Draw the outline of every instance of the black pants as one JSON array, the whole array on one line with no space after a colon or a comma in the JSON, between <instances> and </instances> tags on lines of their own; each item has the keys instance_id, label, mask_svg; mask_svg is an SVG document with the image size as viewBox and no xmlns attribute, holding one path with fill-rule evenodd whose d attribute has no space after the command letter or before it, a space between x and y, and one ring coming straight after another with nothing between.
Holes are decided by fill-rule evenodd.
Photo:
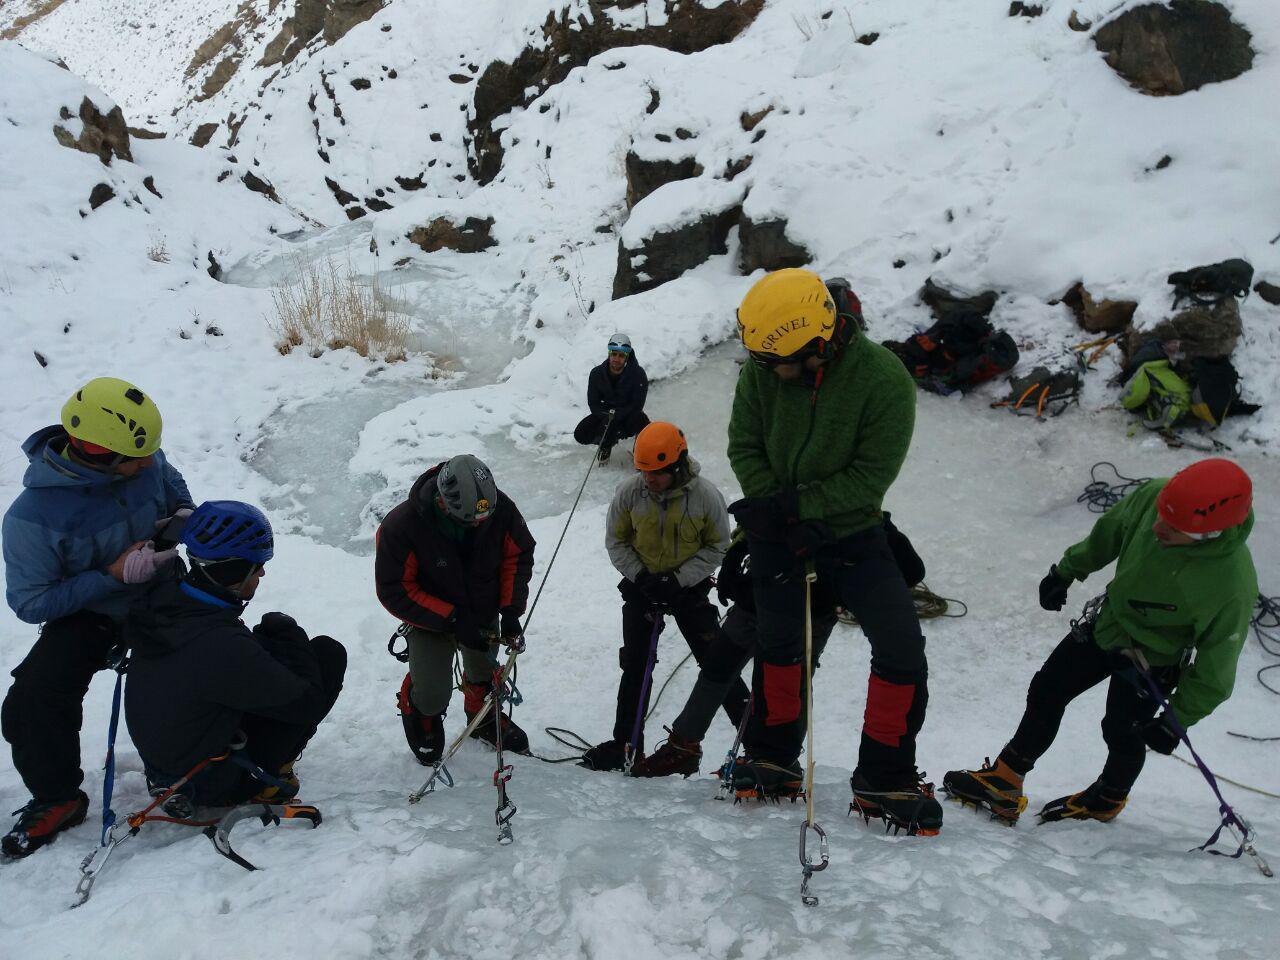
<instances>
[{"instance_id":1,"label":"black pants","mask_svg":"<svg viewBox=\"0 0 1280 960\"><path fill-rule=\"evenodd\" d=\"M12 745L13 764L33 797L41 802L57 802L75 798L85 775L80 766L80 733L83 716L82 703L95 672L106 669L109 654L121 641L120 627L111 618L85 610L44 624L35 643L25 659L11 672L14 679L0 711L0 725L5 739Z\"/></svg>"},{"instance_id":2,"label":"black pants","mask_svg":"<svg viewBox=\"0 0 1280 960\"><path fill-rule=\"evenodd\" d=\"M913 600L880 524L821 550L814 561L820 585L856 617L871 646L871 668L857 770L873 786L888 788L915 782L915 740L924 720L928 697L925 644ZM805 731L803 675L804 650L805 586L802 569L784 545L751 537L751 574L757 613L760 652L754 687L754 710L744 740L749 756L788 765L799 756Z\"/></svg>"},{"instance_id":3,"label":"black pants","mask_svg":"<svg viewBox=\"0 0 1280 960\"><path fill-rule=\"evenodd\" d=\"M323 708L316 716L292 723L249 713L243 715L240 727L246 742L238 753L267 774L275 776L282 766L298 758L321 722L332 709L341 691L347 664L347 654L343 644L322 634L308 641L320 670L325 696ZM192 780L186 793L199 805L228 806L247 801L269 785L229 759L208 765ZM164 777L152 782L168 782Z\"/></svg>"},{"instance_id":4,"label":"black pants","mask_svg":"<svg viewBox=\"0 0 1280 960\"><path fill-rule=\"evenodd\" d=\"M1000 755L1017 772L1026 774L1054 742L1067 704L1102 681L1110 679L1101 729L1109 753L1098 780L1126 796L1144 767L1146 747L1139 726L1154 715L1158 706L1132 662L1117 651L1102 650L1093 640L1091 631L1083 642L1070 633L1062 640L1033 678L1027 693L1027 707L1016 732ZM1152 675L1167 700L1179 677L1179 667L1152 667Z\"/></svg>"},{"instance_id":5,"label":"black pants","mask_svg":"<svg viewBox=\"0 0 1280 960\"><path fill-rule=\"evenodd\" d=\"M620 440L631 437L639 433L651 421L643 411L637 411L629 415L615 417L606 435L603 430L610 417L607 413L603 414L593 413L584 418L575 428L574 437L579 444L593 446L600 444L610 447Z\"/></svg>"},{"instance_id":6,"label":"black pants","mask_svg":"<svg viewBox=\"0 0 1280 960\"><path fill-rule=\"evenodd\" d=\"M696 682L680 714L672 724L672 730L681 737L692 742L702 742L720 705L725 702L736 679L739 683L743 667L756 656L758 648L758 634L755 614L740 604L735 604L727 611L719 636L710 646L702 660ZM814 617L814 670L836 622L834 614L828 610Z\"/></svg>"},{"instance_id":7,"label":"black pants","mask_svg":"<svg viewBox=\"0 0 1280 960\"><path fill-rule=\"evenodd\" d=\"M638 713L641 717L638 741L634 745L637 752L644 750L644 714L647 710L653 683L642 699L641 691L657 614L640 598L632 583L625 580L618 586L624 592L623 617L623 645L618 652L622 676L619 683L613 738L620 743L631 743ZM680 601L669 611L699 665L704 662L710 649L721 637L717 608L707 598L711 582L707 579L684 590ZM720 702L734 726L739 723L751 695L741 678L730 680ZM658 623L659 636L666 623Z\"/></svg>"}]
</instances>

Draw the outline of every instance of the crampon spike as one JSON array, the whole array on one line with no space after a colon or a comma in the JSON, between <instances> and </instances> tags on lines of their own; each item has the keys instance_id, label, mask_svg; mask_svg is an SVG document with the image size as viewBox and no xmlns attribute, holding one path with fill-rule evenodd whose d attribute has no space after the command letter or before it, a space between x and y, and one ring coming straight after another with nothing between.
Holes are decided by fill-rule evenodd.
<instances>
[{"instance_id":1,"label":"crampon spike","mask_svg":"<svg viewBox=\"0 0 1280 960\"><path fill-rule=\"evenodd\" d=\"M231 846L229 836L235 826L243 820L255 818L259 819L263 826L280 824L284 822L308 822L313 829L322 823L322 815L316 807L291 801L285 804L254 803L241 805L230 810L217 824L206 827L203 832L208 836L218 853L247 870L252 871L259 869L237 853Z\"/></svg>"}]
</instances>

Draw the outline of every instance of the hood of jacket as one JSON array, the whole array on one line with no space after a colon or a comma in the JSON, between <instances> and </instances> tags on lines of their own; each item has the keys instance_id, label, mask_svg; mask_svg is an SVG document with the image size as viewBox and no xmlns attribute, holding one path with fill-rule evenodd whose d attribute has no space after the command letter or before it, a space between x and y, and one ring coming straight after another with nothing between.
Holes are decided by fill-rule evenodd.
<instances>
[{"instance_id":1,"label":"hood of jacket","mask_svg":"<svg viewBox=\"0 0 1280 960\"><path fill-rule=\"evenodd\" d=\"M239 622L239 610L231 607L221 607L199 601L184 592L179 579L171 578L149 585L144 594L132 607L126 620L125 631L134 658L143 660L160 658L186 646L211 627Z\"/></svg>"},{"instance_id":2,"label":"hood of jacket","mask_svg":"<svg viewBox=\"0 0 1280 960\"><path fill-rule=\"evenodd\" d=\"M123 482L126 478L78 464L61 455L68 438L63 426L51 425L35 432L21 446L29 462L23 478L23 486L30 488L106 486L114 482Z\"/></svg>"}]
</instances>

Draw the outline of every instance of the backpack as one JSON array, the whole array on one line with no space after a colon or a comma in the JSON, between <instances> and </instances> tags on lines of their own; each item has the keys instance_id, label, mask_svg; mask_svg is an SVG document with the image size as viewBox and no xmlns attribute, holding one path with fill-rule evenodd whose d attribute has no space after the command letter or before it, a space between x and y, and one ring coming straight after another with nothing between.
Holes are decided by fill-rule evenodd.
<instances>
[{"instance_id":1,"label":"backpack","mask_svg":"<svg viewBox=\"0 0 1280 960\"><path fill-rule=\"evenodd\" d=\"M863 315L860 301L848 280L842 277L838 277L824 282L835 303L838 314L843 314L849 316L860 330L865 331L867 326Z\"/></svg>"},{"instance_id":2,"label":"backpack","mask_svg":"<svg viewBox=\"0 0 1280 960\"><path fill-rule=\"evenodd\" d=\"M1176 309L1182 300L1187 299L1198 305L1215 305L1230 297L1243 298L1248 295L1253 275L1253 267L1243 259L1234 258L1214 264L1201 266L1171 274L1166 279L1174 288L1173 308Z\"/></svg>"},{"instance_id":3,"label":"backpack","mask_svg":"<svg viewBox=\"0 0 1280 960\"><path fill-rule=\"evenodd\" d=\"M1121 399L1122 408L1141 415L1143 425L1149 429L1160 431L1169 430L1190 412L1192 403L1192 391L1189 383L1174 371L1168 359L1149 361L1141 364L1126 384Z\"/></svg>"},{"instance_id":4,"label":"backpack","mask_svg":"<svg viewBox=\"0 0 1280 960\"><path fill-rule=\"evenodd\" d=\"M885 341L883 345L893 351L902 361L911 375L922 388L941 394L967 390L1013 368L1017 362L1019 354L1016 344L1008 333L996 330L981 312L973 308L961 307L948 313L926 330L902 342Z\"/></svg>"},{"instance_id":5,"label":"backpack","mask_svg":"<svg viewBox=\"0 0 1280 960\"><path fill-rule=\"evenodd\" d=\"M1081 382L1081 369L1078 364L1054 373L1044 366L1038 366L1025 376L1009 379L1010 391L1007 399L993 403L991 407L1007 407L1014 413L1020 415L1034 415L1038 418L1055 417L1062 413L1070 403L1078 401Z\"/></svg>"},{"instance_id":6,"label":"backpack","mask_svg":"<svg viewBox=\"0 0 1280 960\"><path fill-rule=\"evenodd\" d=\"M1227 358L1195 358L1192 362L1190 412L1213 427L1219 426L1228 416L1249 415L1258 411L1260 406L1242 401L1238 372Z\"/></svg>"}]
</instances>

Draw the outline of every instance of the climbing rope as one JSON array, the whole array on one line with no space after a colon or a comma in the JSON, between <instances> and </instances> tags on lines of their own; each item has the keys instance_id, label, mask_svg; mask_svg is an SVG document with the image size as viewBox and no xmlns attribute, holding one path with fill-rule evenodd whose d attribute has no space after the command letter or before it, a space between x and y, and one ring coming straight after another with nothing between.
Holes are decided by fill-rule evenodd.
<instances>
[{"instance_id":1,"label":"climbing rope","mask_svg":"<svg viewBox=\"0 0 1280 960\"><path fill-rule=\"evenodd\" d=\"M1094 464L1090 471L1091 481L1085 488L1083 493L1077 497L1077 503L1085 503L1091 513L1104 513L1116 504L1135 488L1151 478L1130 478L1120 474L1115 465L1108 461L1102 461ZM1117 482L1111 483L1099 477L1099 470L1104 467L1110 469Z\"/></svg>"}]
</instances>

